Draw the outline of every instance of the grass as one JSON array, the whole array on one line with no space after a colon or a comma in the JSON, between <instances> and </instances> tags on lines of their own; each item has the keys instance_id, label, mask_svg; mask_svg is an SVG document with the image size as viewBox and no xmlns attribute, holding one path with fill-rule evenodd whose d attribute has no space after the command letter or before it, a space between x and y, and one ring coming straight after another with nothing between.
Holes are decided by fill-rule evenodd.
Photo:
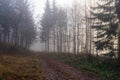
<instances>
[{"instance_id":1,"label":"grass","mask_svg":"<svg viewBox=\"0 0 120 80\"><path fill-rule=\"evenodd\" d=\"M3 53L5 54L0 54L0 80L45 80L45 78L41 70L41 66L39 62L39 60L35 54L30 53L29 55L27 54L23 54L25 55L17 53L15 54L7 54Z\"/></svg>"},{"instance_id":2,"label":"grass","mask_svg":"<svg viewBox=\"0 0 120 80\"><path fill-rule=\"evenodd\" d=\"M74 67L79 70L83 70L93 74L97 76L101 77L102 80L120 80L120 66L117 64L119 64L116 60L112 59L109 59L101 57L89 56L88 54L87 56L82 54L81 55L67 54L57 54L51 53L53 54L46 54L48 55L53 58L53 59L58 60L73 67Z\"/></svg>"}]
</instances>

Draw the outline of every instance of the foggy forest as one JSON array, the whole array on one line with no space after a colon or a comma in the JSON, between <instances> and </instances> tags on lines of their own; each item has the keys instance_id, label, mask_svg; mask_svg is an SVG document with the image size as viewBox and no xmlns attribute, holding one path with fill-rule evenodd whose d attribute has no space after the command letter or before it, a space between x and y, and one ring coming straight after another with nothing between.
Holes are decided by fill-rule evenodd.
<instances>
[{"instance_id":1,"label":"foggy forest","mask_svg":"<svg viewBox=\"0 0 120 80\"><path fill-rule=\"evenodd\" d=\"M120 80L120 0L0 0L0 80Z\"/></svg>"}]
</instances>

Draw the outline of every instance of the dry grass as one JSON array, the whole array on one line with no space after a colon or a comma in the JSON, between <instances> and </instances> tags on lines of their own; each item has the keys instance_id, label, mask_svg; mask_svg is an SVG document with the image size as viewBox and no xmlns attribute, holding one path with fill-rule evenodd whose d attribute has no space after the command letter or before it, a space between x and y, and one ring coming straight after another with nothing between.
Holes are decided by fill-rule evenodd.
<instances>
[{"instance_id":1,"label":"dry grass","mask_svg":"<svg viewBox=\"0 0 120 80\"><path fill-rule=\"evenodd\" d=\"M36 57L26 56L10 55L2 55L4 54L0 55L0 80L45 80L45 78L43 74L42 75L41 67L39 61L40 60Z\"/></svg>"}]
</instances>

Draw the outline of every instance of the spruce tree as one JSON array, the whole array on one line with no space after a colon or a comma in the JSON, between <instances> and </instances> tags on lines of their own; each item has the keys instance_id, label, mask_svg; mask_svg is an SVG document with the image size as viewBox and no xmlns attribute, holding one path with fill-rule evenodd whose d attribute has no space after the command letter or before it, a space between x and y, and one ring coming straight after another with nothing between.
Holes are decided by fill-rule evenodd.
<instances>
[{"instance_id":1,"label":"spruce tree","mask_svg":"<svg viewBox=\"0 0 120 80\"><path fill-rule=\"evenodd\" d=\"M57 17L58 11L58 9L56 5L56 0L53 0L52 9L52 15L53 27L52 26L53 30L53 40L54 52L57 50L55 50L56 48L56 29L57 25L56 27L57 21L57 19L58 15Z\"/></svg>"},{"instance_id":2,"label":"spruce tree","mask_svg":"<svg viewBox=\"0 0 120 80\"><path fill-rule=\"evenodd\" d=\"M118 19L119 19L119 25L118 38L118 57L120 60L120 0L115 0L116 7L116 11Z\"/></svg>"},{"instance_id":3,"label":"spruce tree","mask_svg":"<svg viewBox=\"0 0 120 80\"><path fill-rule=\"evenodd\" d=\"M93 19L95 23L92 27L92 28L96 29L97 33L96 32L96 36L97 34L95 44L96 45L96 49L101 51L105 51L103 50L109 51L105 53L113 53L117 50L113 47L115 46L115 42L118 32L118 27L117 16L115 12L116 11L115 7L115 3L114 0L99 0L98 4L97 2L97 7L92 7L93 12L92 10L91 13L94 17Z\"/></svg>"},{"instance_id":4,"label":"spruce tree","mask_svg":"<svg viewBox=\"0 0 120 80\"><path fill-rule=\"evenodd\" d=\"M49 0L47 0L46 5L45 11L42 18L41 23L41 37L40 35L41 39L41 42L45 43L46 50L49 51L49 35L50 37L49 33L50 35L50 30L52 26L52 17L51 19L52 15L50 5Z\"/></svg>"}]
</instances>

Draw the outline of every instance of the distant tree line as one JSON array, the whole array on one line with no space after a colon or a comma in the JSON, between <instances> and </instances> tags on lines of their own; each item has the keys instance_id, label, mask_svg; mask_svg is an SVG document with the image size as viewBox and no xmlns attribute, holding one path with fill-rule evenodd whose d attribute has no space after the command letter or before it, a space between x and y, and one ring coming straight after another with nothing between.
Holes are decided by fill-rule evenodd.
<instances>
[{"instance_id":1,"label":"distant tree line","mask_svg":"<svg viewBox=\"0 0 120 80\"><path fill-rule=\"evenodd\" d=\"M46 4L45 11L41 20L41 29L40 33L41 33L40 39L41 37L41 41L43 44L43 51L58 52L62 52L60 53L65 52L67 53L72 52L77 53L81 52L85 50L84 47L85 49L85 34L84 36L85 29L86 28L82 27L83 23L82 24L84 17L81 17L82 15L79 7L82 7L78 5L81 5L76 2L73 4L72 8L63 8L59 7L56 5L56 1L54 0L53 1L52 5L50 5L49 0L47 0Z\"/></svg>"},{"instance_id":2,"label":"distant tree line","mask_svg":"<svg viewBox=\"0 0 120 80\"><path fill-rule=\"evenodd\" d=\"M27 0L0 0L0 43L3 43L12 45L18 47L29 48L31 44L32 44L36 37L36 30L34 26L35 26L34 23L32 14L30 10L30 5L31 5L29 1Z\"/></svg>"}]
</instances>

